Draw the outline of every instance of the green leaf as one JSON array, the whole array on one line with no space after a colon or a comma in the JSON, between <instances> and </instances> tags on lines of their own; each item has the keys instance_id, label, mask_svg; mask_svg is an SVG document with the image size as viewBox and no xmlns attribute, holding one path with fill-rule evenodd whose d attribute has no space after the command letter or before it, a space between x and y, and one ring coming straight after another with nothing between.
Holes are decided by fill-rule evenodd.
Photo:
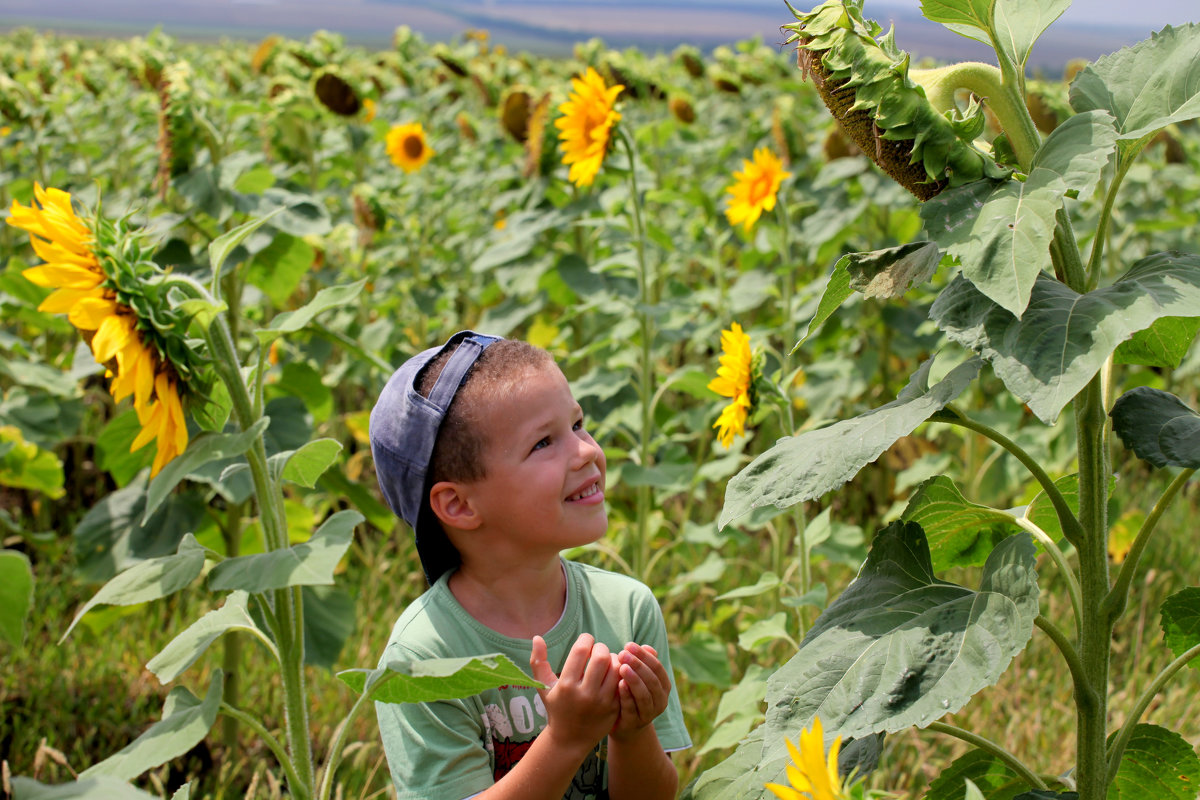
<instances>
[{"instance_id":1,"label":"green leaf","mask_svg":"<svg viewBox=\"0 0 1200 800\"><path fill-rule=\"evenodd\" d=\"M788 631L787 626L789 616L788 612L780 611L770 617L756 621L738 635L738 647L743 650L751 651L763 643L782 639L790 642L794 645L795 641Z\"/></svg>"},{"instance_id":2,"label":"green leaf","mask_svg":"<svg viewBox=\"0 0 1200 800\"><path fill-rule=\"evenodd\" d=\"M1137 724L1126 747L1115 777L1109 788L1107 800L1195 800L1200 779L1200 758L1196 754L1191 743L1175 732L1155 725Z\"/></svg>"},{"instance_id":3,"label":"green leaf","mask_svg":"<svg viewBox=\"0 0 1200 800\"><path fill-rule=\"evenodd\" d=\"M197 532L205 523L207 517L206 502L195 492L173 494L143 523L146 494L146 479L142 475L124 488L106 495L89 510L73 531L77 568L82 578L91 582L104 582L136 562L175 553L184 534Z\"/></svg>"},{"instance_id":4,"label":"green leaf","mask_svg":"<svg viewBox=\"0 0 1200 800\"><path fill-rule=\"evenodd\" d=\"M185 534L175 554L146 560L138 563L120 573L102 587L77 613L74 619L59 641L63 642L88 610L98 605L132 605L168 596L192 582L202 571L205 560L205 552L191 534Z\"/></svg>"},{"instance_id":5,"label":"green leaf","mask_svg":"<svg viewBox=\"0 0 1200 800\"><path fill-rule=\"evenodd\" d=\"M19 428L12 425L2 425L0 429L0 485L39 492L54 500L64 495L64 476L62 463L53 451L41 448L34 443L26 441Z\"/></svg>"},{"instance_id":6,"label":"green leaf","mask_svg":"<svg viewBox=\"0 0 1200 800\"><path fill-rule=\"evenodd\" d=\"M951 339L982 354L1012 393L1028 405L1045 424L1053 424L1062 408L1091 380L1120 342L1164 316L1195 316L1200 306L1200 256L1161 252L1141 260L1112 285L1081 295L1050 277L1039 277L1023 318L1019 319L979 292L970 282L958 277L934 301L929 314Z\"/></svg>"},{"instance_id":7,"label":"green leaf","mask_svg":"<svg viewBox=\"0 0 1200 800\"><path fill-rule=\"evenodd\" d=\"M768 571L761 574L755 584L748 586L742 586L718 595L713 599L719 601L756 596L777 589L782 583L781 579L773 572Z\"/></svg>"},{"instance_id":8,"label":"green leaf","mask_svg":"<svg viewBox=\"0 0 1200 800\"><path fill-rule=\"evenodd\" d=\"M346 642L355 629L356 611L355 598L339 586L304 586L301 593L304 612L304 639L305 647L304 664L332 670Z\"/></svg>"},{"instance_id":9,"label":"green leaf","mask_svg":"<svg viewBox=\"0 0 1200 800\"><path fill-rule=\"evenodd\" d=\"M1079 113L1101 108L1112 114L1121 140L1135 142L1149 136L1168 125L1200 117L1200 24L1191 23L1178 27L1168 26L1148 39L1098 59L1083 69L1071 83L1070 104Z\"/></svg>"},{"instance_id":10,"label":"green leaf","mask_svg":"<svg viewBox=\"0 0 1200 800\"><path fill-rule=\"evenodd\" d=\"M263 416L248 429L236 434L203 433L191 440L183 453L169 462L150 483L143 515L143 524L177 485L191 472L210 462L244 454L264 432L270 423L269 417Z\"/></svg>"},{"instance_id":11,"label":"green leaf","mask_svg":"<svg viewBox=\"0 0 1200 800\"><path fill-rule=\"evenodd\" d=\"M248 610L249 595L244 592L233 592L226 599L225 603L219 608L209 612L194 622L167 644L165 648L151 659L145 666L164 684L174 680L194 663L211 644L227 632L239 630L249 632L269 643L269 638L255 623Z\"/></svg>"},{"instance_id":12,"label":"green leaf","mask_svg":"<svg viewBox=\"0 0 1200 800\"><path fill-rule=\"evenodd\" d=\"M731 667L724 641L707 631L692 631L678 647L672 645L671 658L674 668L684 675L693 683L713 685L721 689L729 688L732 681Z\"/></svg>"},{"instance_id":13,"label":"green leaf","mask_svg":"<svg viewBox=\"0 0 1200 800\"><path fill-rule=\"evenodd\" d=\"M244 590L254 594L292 586L333 584L333 571L353 539L353 527L364 519L357 511L339 511L326 519L309 541L280 550L228 559L216 565L208 575L208 587L214 591Z\"/></svg>"},{"instance_id":14,"label":"green leaf","mask_svg":"<svg viewBox=\"0 0 1200 800\"><path fill-rule=\"evenodd\" d=\"M760 507L771 505L782 509L819 496L846 483L864 466L877 458L898 439L910 433L933 414L959 395L978 374L980 361L972 359L957 366L932 388L928 388L928 376L932 363L931 359L921 365L895 401L852 419L840 421L828 427L781 439L770 449L758 457L727 484L725 502L718 524L723 527Z\"/></svg>"},{"instance_id":15,"label":"green leaf","mask_svg":"<svg viewBox=\"0 0 1200 800\"><path fill-rule=\"evenodd\" d=\"M927 281L935 272L941 256L939 248L933 242L916 242L896 247L864 253L849 253L837 262L839 266L844 263L849 274L851 287L869 297L888 299L900 297L914 287Z\"/></svg>"},{"instance_id":16,"label":"green leaf","mask_svg":"<svg viewBox=\"0 0 1200 800\"><path fill-rule=\"evenodd\" d=\"M1063 792L1057 792L1050 790L1033 790L1013 796L1013 800L1078 800L1078 793L1073 791Z\"/></svg>"},{"instance_id":17,"label":"green leaf","mask_svg":"<svg viewBox=\"0 0 1200 800\"><path fill-rule=\"evenodd\" d=\"M951 478L939 475L924 481L910 499L900 519L918 524L924 529L929 545L934 573L956 566L978 566L983 564L996 544L1010 533L1018 530L1010 514L967 501Z\"/></svg>"},{"instance_id":18,"label":"green leaf","mask_svg":"<svg viewBox=\"0 0 1200 800\"><path fill-rule=\"evenodd\" d=\"M264 347L284 334L300 330L308 325L317 315L326 310L347 304L358 296L366 282L364 278L351 284L329 287L320 290L307 305L294 311L283 312L275 316L267 327L255 330L255 334Z\"/></svg>"},{"instance_id":19,"label":"green leaf","mask_svg":"<svg viewBox=\"0 0 1200 800\"><path fill-rule=\"evenodd\" d=\"M102 775L54 785L46 785L32 779L17 776L12 779L13 793L14 800L160 800L159 796L141 790L120 779Z\"/></svg>"},{"instance_id":20,"label":"green leaf","mask_svg":"<svg viewBox=\"0 0 1200 800\"><path fill-rule=\"evenodd\" d=\"M484 691L506 685L544 688L542 684L529 677L503 654L491 654L477 657L425 659L418 661L391 660L384 667L372 670L356 669L339 672L336 676L353 690L361 694L365 691L377 702L394 703L415 703L469 697Z\"/></svg>"},{"instance_id":21,"label":"green leaf","mask_svg":"<svg viewBox=\"0 0 1200 800\"><path fill-rule=\"evenodd\" d=\"M271 390L280 390L301 399L312 414L315 422L320 423L327 421L333 410L333 391L323 381L322 373L305 362L289 362L283 365L282 374L278 382L272 385Z\"/></svg>"},{"instance_id":22,"label":"green leaf","mask_svg":"<svg viewBox=\"0 0 1200 800\"><path fill-rule=\"evenodd\" d=\"M303 239L284 233L279 233L269 245L255 254L246 270L246 280L263 291L276 307L283 307L314 263L315 249Z\"/></svg>"},{"instance_id":23,"label":"green leaf","mask_svg":"<svg viewBox=\"0 0 1200 800\"><path fill-rule=\"evenodd\" d=\"M991 45L991 37L989 32L992 28L993 8L997 0L921 0L921 12L929 20L943 24L952 31L961 35Z\"/></svg>"},{"instance_id":24,"label":"green leaf","mask_svg":"<svg viewBox=\"0 0 1200 800\"><path fill-rule=\"evenodd\" d=\"M995 683L1029 640L1038 611L1035 550L1029 534L1019 533L999 543L983 568L978 592L934 578L927 540L917 524L895 522L879 533L857 578L812 626L794 657L771 677L767 698L767 757L783 751L782 737L795 734L819 715L828 731L855 738L878 732L896 732L912 726L922 727L945 714L957 711L978 691Z\"/></svg>"},{"instance_id":25,"label":"green leaf","mask_svg":"<svg viewBox=\"0 0 1200 800\"><path fill-rule=\"evenodd\" d=\"M971 782L986 800L1010 800L1030 786L1020 779L1012 769L997 757L983 750L970 750L942 769L929 785L923 800L964 800L964 782Z\"/></svg>"},{"instance_id":26,"label":"green leaf","mask_svg":"<svg viewBox=\"0 0 1200 800\"><path fill-rule=\"evenodd\" d=\"M219 277L225 261L233 250L251 234L268 221L280 213L284 209L278 208L266 215L253 219L214 239L208 246L211 270L214 280Z\"/></svg>"},{"instance_id":27,"label":"green leaf","mask_svg":"<svg viewBox=\"0 0 1200 800\"><path fill-rule=\"evenodd\" d=\"M1113 420L1113 429L1126 447L1139 457L1157 467L1173 466L1193 469L1200 468L1200 416L1173 394L1148 387L1136 387L1117 400L1110 413Z\"/></svg>"},{"instance_id":28,"label":"green leaf","mask_svg":"<svg viewBox=\"0 0 1200 800\"><path fill-rule=\"evenodd\" d=\"M119 487L127 486L141 470L151 466L155 453L153 447L144 447L136 451L131 451L130 446L142 429L136 410L131 407L111 420L102 430L96 440L97 456L97 466L110 473Z\"/></svg>"},{"instance_id":29,"label":"green leaf","mask_svg":"<svg viewBox=\"0 0 1200 800\"><path fill-rule=\"evenodd\" d=\"M928 232L936 243L961 262L962 273L980 292L1019 318L1026 310L1035 281L1043 271L1051 268L1050 245L1055 227L1055 213L1060 207L1066 188L1061 177L1046 167L1031 170L1026 182L1011 180L999 183L987 180L978 181L945 191L925 203L920 211Z\"/></svg>"},{"instance_id":30,"label":"green leaf","mask_svg":"<svg viewBox=\"0 0 1200 800\"><path fill-rule=\"evenodd\" d=\"M1103 110L1093 110L1069 118L1052 132L1035 154L1030 170L1045 169L1059 176L1067 190L1076 190L1081 201L1090 197L1100 180L1102 172L1116 148L1117 133L1112 116Z\"/></svg>"},{"instance_id":31,"label":"green leaf","mask_svg":"<svg viewBox=\"0 0 1200 800\"><path fill-rule=\"evenodd\" d=\"M1065 12L1072 0L995 0L994 21L997 45L1018 67L1019 71L1024 72L1035 42L1048 27Z\"/></svg>"},{"instance_id":32,"label":"green leaf","mask_svg":"<svg viewBox=\"0 0 1200 800\"><path fill-rule=\"evenodd\" d=\"M792 353L797 349L830 318L840 305L853 294L848 267L851 256L846 254L840 258L836 264L819 302L816 312L798 341L793 348Z\"/></svg>"},{"instance_id":33,"label":"green leaf","mask_svg":"<svg viewBox=\"0 0 1200 800\"><path fill-rule=\"evenodd\" d=\"M1132 338L1121 343L1114 353L1114 364L1136 364L1154 367L1178 368L1200 329L1200 317L1161 317L1149 327L1135 333Z\"/></svg>"},{"instance_id":34,"label":"green leaf","mask_svg":"<svg viewBox=\"0 0 1200 800\"><path fill-rule=\"evenodd\" d=\"M335 439L325 438L309 442L297 450L291 450L275 454L268 459L268 468L273 479L281 478L312 489L320 477L336 459L343 446Z\"/></svg>"},{"instance_id":35,"label":"green leaf","mask_svg":"<svg viewBox=\"0 0 1200 800\"><path fill-rule=\"evenodd\" d=\"M392 530L399 522L399 518L359 482L350 480L346 475L341 465L336 464L321 476L318 482L319 489L335 496L344 496L356 508L365 515L370 524L385 532Z\"/></svg>"},{"instance_id":36,"label":"green leaf","mask_svg":"<svg viewBox=\"0 0 1200 800\"><path fill-rule=\"evenodd\" d=\"M1160 607L1161 621L1166 644L1177 658L1189 650L1200 644L1200 587L1188 587L1168 597ZM1200 656L1189 661L1189 666L1200 670Z\"/></svg>"},{"instance_id":37,"label":"green leaf","mask_svg":"<svg viewBox=\"0 0 1200 800\"><path fill-rule=\"evenodd\" d=\"M201 701L185 688L177 687L170 692L164 705L163 718L149 728L140 736L120 751L81 773L80 778L107 775L129 781L148 770L183 755L206 737L216 719L223 694L223 674L220 669L215 669L205 699Z\"/></svg>"},{"instance_id":38,"label":"green leaf","mask_svg":"<svg viewBox=\"0 0 1200 800\"><path fill-rule=\"evenodd\" d=\"M24 639L26 620L33 603L34 593L34 577L29 559L25 554L15 550L5 549L0 551L0 638L14 646L19 646Z\"/></svg>"}]
</instances>

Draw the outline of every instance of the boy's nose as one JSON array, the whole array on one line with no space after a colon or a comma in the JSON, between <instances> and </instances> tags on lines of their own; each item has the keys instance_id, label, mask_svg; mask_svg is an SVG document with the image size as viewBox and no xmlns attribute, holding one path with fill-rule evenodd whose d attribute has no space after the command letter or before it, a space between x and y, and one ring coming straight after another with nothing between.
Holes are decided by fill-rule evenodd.
<instances>
[{"instance_id":1,"label":"boy's nose","mask_svg":"<svg viewBox=\"0 0 1200 800\"><path fill-rule=\"evenodd\" d=\"M576 453L575 464L576 469L582 468L591 463L599 461L603 464L604 457L602 448L598 444L586 431L581 431L577 438L578 445Z\"/></svg>"}]
</instances>

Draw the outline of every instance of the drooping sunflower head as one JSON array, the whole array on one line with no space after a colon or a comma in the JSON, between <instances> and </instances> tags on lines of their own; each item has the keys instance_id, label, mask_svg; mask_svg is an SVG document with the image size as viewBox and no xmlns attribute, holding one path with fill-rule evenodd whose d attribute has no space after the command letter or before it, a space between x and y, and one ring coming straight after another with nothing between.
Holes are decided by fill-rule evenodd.
<instances>
[{"instance_id":1,"label":"drooping sunflower head","mask_svg":"<svg viewBox=\"0 0 1200 800\"><path fill-rule=\"evenodd\" d=\"M826 754L823 728L819 718L815 718L811 727L801 731L798 748L790 739L785 740L792 761L786 768L789 786L770 783L765 785L779 800L848 800L851 796L849 787L853 777L842 780L838 770L838 757L841 741L841 736L834 739Z\"/></svg>"},{"instance_id":2,"label":"drooping sunflower head","mask_svg":"<svg viewBox=\"0 0 1200 800\"><path fill-rule=\"evenodd\" d=\"M357 115L363 106L358 91L344 78L330 68L326 68L317 77L313 85L314 95L324 107L335 114L345 117L352 117Z\"/></svg>"},{"instance_id":3,"label":"drooping sunflower head","mask_svg":"<svg viewBox=\"0 0 1200 800\"><path fill-rule=\"evenodd\" d=\"M130 228L127 220L83 219L75 213L69 193L35 184L35 203L27 207L14 200L7 223L29 232L35 252L47 263L24 270L22 275L38 286L55 289L39 306L40 311L67 314L111 379L110 391L118 402L131 395L143 429L130 448L136 450L152 440L158 444L152 475L186 448L188 437L180 396L187 382L193 391L202 392L207 379L203 373L204 359L192 349L187 338L188 317L169 303L159 268L149 260L149 249L143 246L141 231Z\"/></svg>"},{"instance_id":4,"label":"drooping sunflower head","mask_svg":"<svg viewBox=\"0 0 1200 800\"><path fill-rule=\"evenodd\" d=\"M429 146L421 122L393 126L386 135L386 148L391 161L407 173L411 173L420 169L435 153Z\"/></svg>"},{"instance_id":5,"label":"drooping sunflower head","mask_svg":"<svg viewBox=\"0 0 1200 800\"><path fill-rule=\"evenodd\" d=\"M728 330L723 330L721 334L722 353L717 375L708 385L708 389L731 400L722 410L713 427L718 429L718 439L725 448L731 447L734 436L744 435L747 419L757 405L757 394L756 383L761 371L761 357L755 354L750 347L750 338L735 321Z\"/></svg>"},{"instance_id":6,"label":"drooping sunflower head","mask_svg":"<svg viewBox=\"0 0 1200 800\"><path fill-rule=\"evenodd\" d=\"M613 108L617 97L625 87L621 85L608 86L597 71L589 66L582 78L572 78L572 90L567 100L557 108L562 116L555 120L555 125L559 130L560 147L563 153L563 163L569 167L568 179L578 187L590 186L598 173L610 144L613 127L622 116Z\"/></svg>"},{"instance_id":7,"label":"drooping sunflower head","mask_svg":"<svg viewBox=\"0 0 1200 800\"><path fill-rule=\"evenodd\" d=\"M743 170L733 174L734 181L726 190L730 197L726 212L727 218L731 225L743 224L746 231L750 230L764 211L768 212L774 209L782 181L792 175L783 169L782 161L766 147L756 149L751 160L743 160Z\"/></svg>"},{"instance_id":8,"label":"drooping sunflower head","mask_svg":"<svg viewBox=\"0 0 1200 800\"><path fill-rule=\"evenodd\" d=\"M935 108L909 71L910 56L896 47L891 31L885 37L879 24L862 16L862 0L828 0L807 13L796 12L797 22L783 26L798 49L798 62L805 78L812 80L826 106L855 142L879 167L923 202L945 189L984 177L1003 178L1009 173L971 144L985 125L981 107L974 103L965 111Z\"/></svg>"}]
</instances>

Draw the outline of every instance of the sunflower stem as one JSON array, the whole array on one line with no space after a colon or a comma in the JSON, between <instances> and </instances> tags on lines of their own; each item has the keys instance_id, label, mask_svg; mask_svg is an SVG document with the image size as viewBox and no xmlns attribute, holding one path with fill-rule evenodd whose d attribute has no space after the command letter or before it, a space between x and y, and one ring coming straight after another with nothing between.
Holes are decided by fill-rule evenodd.
<instances>
[{"instance_id":1,"label":"sunflower stem","mask_svg":"<svg viewBox=\"0 0 1200 800\"><path fill-rule=\"evenodd\" d=\"M1024 780L1036 789L1045 790L1047 786L1044 781L1018 758L998 744L977 734L947 723L936 721L929 724L927 729L936 732L952 736L970 744L995 756L1015 771Z\"/></svg>"},{"instance_id":2,"label":"sunflower stem","mask_svg":"<svg viewBox=\"0 0 1200 800\"><path fill-rule=\"evenodd\" d=\"M636 165L637 159L634 144L624 129L618 126L617 133L628 155L633 232L636 249L638 273L639 305L637 310L641 331L639 386L641 413L638 447L640 466L645 471L651 467L651 433L653 417L654 390L652 368L652 341L654 333L649 309L653 303L651 295L651 278L645 252L645 240ZM632 562L635 576L647 583L648 577L644 573L649 557L651 487L644 480L637 488L637 530Z\"/></svg>"}]
</instances>

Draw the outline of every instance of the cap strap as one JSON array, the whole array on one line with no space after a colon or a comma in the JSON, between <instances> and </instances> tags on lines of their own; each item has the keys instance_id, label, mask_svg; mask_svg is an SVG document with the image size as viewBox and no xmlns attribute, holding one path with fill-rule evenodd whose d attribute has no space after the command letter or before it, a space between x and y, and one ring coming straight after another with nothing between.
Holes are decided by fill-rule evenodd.
<instances>
[{"instance_id":1,"label":"cap strap","mask_svg":"<svg viewBox=\"0 0 1200 800\"><path fill-rule=\"evenodd\" d=\"M445 411L449 406L460 386L466 373L488 346L497 341L497 337L469 333L457 346L439 375L428 397L429 401Z\"/></svg>"}]
</instances>

